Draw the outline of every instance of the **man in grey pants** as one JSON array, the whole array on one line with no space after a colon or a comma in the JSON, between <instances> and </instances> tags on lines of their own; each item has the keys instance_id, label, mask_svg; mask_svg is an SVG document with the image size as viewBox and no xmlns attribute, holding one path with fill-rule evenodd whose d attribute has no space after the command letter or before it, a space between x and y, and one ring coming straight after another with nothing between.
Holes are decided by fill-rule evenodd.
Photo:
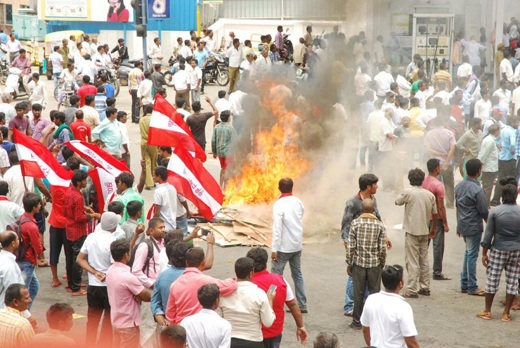
<instances>
[{"instance_id":1,"label":"man in grey pants","mask_svg":"<svg viewBox=\"0 0 520 348\"><path fill-rule=\"evenodd\" d=\"M292 179L288 178L284 178L279 181L280 198L273 204L273 218L272 257L272 267L271 272L277 274L283 274L286 263L289 262L291 270L291 276L295 285L296 300L302 313L307 313L307 301L305 293L303 276L301 270L301 259L303 235L302 220L304 212L304 207L301 200L292 195L293 183Z\"/></svg>"},{"instance_id":2,"label":"man in grey pants","mask_svg":"<svg viewBox=\"0 0 520 348\"><path fill-rule=\"evenodd\" d=\"M353 278L354 290L354 309L353 320L349 327L360 330L362 327L360 319L363 309L366 288L368 287L370 294L376 293L380 291L381 277L381 272L386 260L386 245L385 240L386 232L384 224L374 215L374 200L368 198L363 200L362 205L362 214L351 223L350 232L348 238L348 245L346 249L346 262L348 265L347 272Z\"/></svg>"}]
</instances>

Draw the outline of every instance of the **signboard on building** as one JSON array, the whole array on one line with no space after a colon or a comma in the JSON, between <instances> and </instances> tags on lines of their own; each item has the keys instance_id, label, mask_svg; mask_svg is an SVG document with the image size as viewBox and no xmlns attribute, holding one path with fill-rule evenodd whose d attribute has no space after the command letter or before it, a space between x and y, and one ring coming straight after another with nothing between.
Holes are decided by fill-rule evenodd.
<instances>
[{"instance_id":1,"label":"signboard on building","mask_svg":"<svg viewBox=\"0 0 520 348\"><path fill-rule=\"evenodd\" d=\"M43 20L64 21L83 21L106 22L133 22L134 12L130 4L130 0L44 0L40 0L40 4L39 19Z\"/></svg>"},{"instance_id":2,"label":"signboard on building","mask_svg":"<svg viewBox=\"0 0 520 348\"><path fill-rule=\"evenodd\" d=\"M148 15L148 19L152 20L157 19L169 19L170 17L170 0L147 0L148 9L147 10Z\"/></svg>"}]
</instances>

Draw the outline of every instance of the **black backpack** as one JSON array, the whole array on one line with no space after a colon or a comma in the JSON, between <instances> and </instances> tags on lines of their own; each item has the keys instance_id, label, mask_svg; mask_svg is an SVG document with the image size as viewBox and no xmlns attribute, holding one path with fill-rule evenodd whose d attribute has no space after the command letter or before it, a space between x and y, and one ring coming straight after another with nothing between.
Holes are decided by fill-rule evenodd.
<instances>
[{"instance_id":1,"label":"black backpack","mask_svg":"<svg viewBox=\"0 0 520 348\"><path fill-rule=\"evenodd\" d=\"M31 219L27 218L23 219L19 218L15 223L10 224L6 226L6 230L15 232L18 236L19 240L19 245L18 249L14 251L14 255L16 256L16 261L22 261L24 258L27 251L27 249L32 247L31 243L29 242L28 248L26 248L24 242L23 234L22 233L21 226L22 224L27 222L31 222Z\"/></svg>"},{"instance_id":2,"label":"black backpack","mask_svg":"<svg viewBox=\"0 0 520 348\"><path fill-rule=\"evenodd\" d=\"M148 251L147 258L143 266L142 270L147 276L149 275L149 271L150 261L153 257L154 250L153 252L154 245L158 252L160 252L160 250L158 246L153 238L150 238L144 241L143 241L137 245L132 249L130 260L126 264L132 268L135 260L135 255L138 248L141 244L145 243L148 247ZM155 264L154 267L155 269Z\"/></svg>"}]
</instances>

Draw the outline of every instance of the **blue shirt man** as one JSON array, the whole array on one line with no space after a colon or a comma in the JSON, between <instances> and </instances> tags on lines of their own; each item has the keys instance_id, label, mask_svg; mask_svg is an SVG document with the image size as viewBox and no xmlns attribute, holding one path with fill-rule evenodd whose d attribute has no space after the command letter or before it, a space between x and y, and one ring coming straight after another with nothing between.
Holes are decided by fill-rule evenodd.
<instances>
[{"instance_id":1,"label":"blue shirt man","mask_svg":"<svg viewBox=\"0 0 520 348\"><path fill-rule=\"evenodd\" d=\"M104 83L103 86L105 89L105 96L108 98L114 97L115 93L115 90L113 86L109 83Z\"/></svg>"},{"instance_id":2,"label":"blue shirt man","mask_svg":"<svg viewBox=\"0 0 520 348\"><path fill-rule=\"evenodd\" d=\"M202 69L205 63L209 56L208 52L205 50L204 49L200 50L200 45L199 48L194 53L195 60L196 58L198 62L198 67Z\"/></svg>"},{"instance_id":3,"label":"blue shirt man","mask_svg":"<svg viewBox=\"0 0 520 348\"><path fill-rule=\"evenodd\" d=\"M514 124L509 124L501 130L500 140L501 150L499 154L499 160L502 161L516 160L517 156L517 136L518 120L516 120Z\"/></svg>"}]
</instances>

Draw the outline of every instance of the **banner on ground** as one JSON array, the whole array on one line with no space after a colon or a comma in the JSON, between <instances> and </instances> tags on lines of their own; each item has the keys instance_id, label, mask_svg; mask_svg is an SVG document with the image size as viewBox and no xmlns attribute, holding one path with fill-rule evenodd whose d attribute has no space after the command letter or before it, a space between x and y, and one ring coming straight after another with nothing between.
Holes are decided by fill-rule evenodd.
<instances>
[{"instance_id":1,"label":"banner on ground","mask_svg":"<svg viewBox=\"0 0 520 348\"><path fill-rule=\"evenodd\" d=\"M56 186L69 187L73 172L66 169L59 163L51 152L44 145L21 132L16 129L13 129L14 135L14 141L20 164L23 177L24 176L40 178L45 178L49 181L50 185Z\"/></svg>"}]
</instances>

